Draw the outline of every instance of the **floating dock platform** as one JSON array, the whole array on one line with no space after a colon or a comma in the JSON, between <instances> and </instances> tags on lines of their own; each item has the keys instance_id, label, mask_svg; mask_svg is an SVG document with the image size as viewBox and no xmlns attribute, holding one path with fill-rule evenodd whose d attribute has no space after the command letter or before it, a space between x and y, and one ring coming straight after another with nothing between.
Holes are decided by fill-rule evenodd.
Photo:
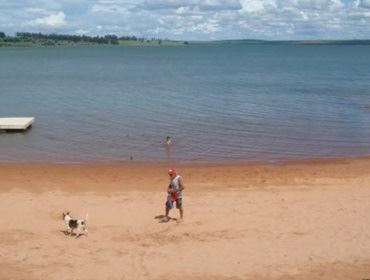
<instances>
[{"instance_id":1,"label":"floating dock platform","mask_svg":"<svg viewBox=\"0 0 370 280\"><path fill-rule=\"evenodd\" d=\"M31 127L35 120L35 118L33 117L16 117L14 118L0 118L0 130L9 131L24 131Z\"/></svg>"}]
</instances>

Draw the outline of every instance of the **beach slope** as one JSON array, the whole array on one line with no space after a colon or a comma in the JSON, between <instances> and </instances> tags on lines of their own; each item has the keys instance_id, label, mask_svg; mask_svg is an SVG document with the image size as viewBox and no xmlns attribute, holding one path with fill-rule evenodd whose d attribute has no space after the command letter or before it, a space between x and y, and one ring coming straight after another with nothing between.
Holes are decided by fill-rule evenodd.
<instances>
[{"instance_id":1,"label":"beach slope","mask_svg":"<svg viewBox=\"0 0 370 280\"><path fill-rule=\"evenodd\" d=\"M158 216L163 215L167 183L166 164L136 163L62 165L42 163L16 164L0 163L0 279L237 279L370 279L370 173L370 158L350 159L317 160L270 165L262 164L237 164L177 165L178 169L184 179L186 187L184 200L185 220L180 224L175 219L163 224ZM77 238L65 235L61 212L69 210L75 218L84 218L88 212L87 224L90 236ZM179 213L173 209L171 216L176 219Z\"/></svg>"}]
</instances>

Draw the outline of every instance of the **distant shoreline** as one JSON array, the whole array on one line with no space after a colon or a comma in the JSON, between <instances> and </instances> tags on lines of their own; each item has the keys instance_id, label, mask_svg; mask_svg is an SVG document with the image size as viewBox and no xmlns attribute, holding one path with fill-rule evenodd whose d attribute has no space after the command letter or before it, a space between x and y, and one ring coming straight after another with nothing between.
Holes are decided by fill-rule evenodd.
<instances>
[{"instance_id":1,"label":"distant shoreline","mask_svg":"<svg viewBox=\"0 0 370 280\"><path fill-rule=\"evenodd\" d=\"M169 46L176 46L187 45L183 42L177 41L162 41L160 44L156 39L155 41L143 42L121 41L117 44L108 44L90 43L84 42L78 43L68 42L62 41L54 43L44 42L38 42L34 43L30 42L5 42L0 39L0 48L25 47L41 47L39 48L46 47L86 47L109 46L133 47L139 46L146 47Z\"/></svg>"},{"instance_id":2,"label":"distant shoreline","mask_svg":"<svg viewBox=\"0 0 370 280\"><path fill-rule=\"evenodd\" d=\"M194 40L175 40L154 38L146 39L147 38L125 37L119 38L115 35L108 35L100 37L88 37L72 35L55 35L56 37L52 34L40 34L41 37L24 37L18 36L10 37L8 36L0 37L0 48L13 47L70 47L113 46L136 47L140 46L144 47L163 46L176 46L199 45L234 45L238 44L251 45L331 45L370 45L370 39L333 40L262 40L246 39L224 40L212 40L208 41ZM114 38L112 41L111 36Z\"/></svg>"}]
</instances>

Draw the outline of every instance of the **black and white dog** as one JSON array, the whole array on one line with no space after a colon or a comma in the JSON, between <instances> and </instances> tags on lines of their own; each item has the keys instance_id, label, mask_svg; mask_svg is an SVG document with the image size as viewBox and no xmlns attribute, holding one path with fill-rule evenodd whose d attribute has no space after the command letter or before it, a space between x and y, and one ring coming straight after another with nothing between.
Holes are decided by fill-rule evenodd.
<instances>
[{"instance_id":1,"label":"black and white dog","mask_svg":"<svg viewBox=\"0 0 370 280\"><path fill-rule=\"evenodd\" d=\"M72 219L69 212L65 213L63 213L63 219L66 225L67 229L66 233L70 235L72 235L74 230L76 230L76 238L83 234L88 235L88 232L86 228L86 221L88 217L88 213L86 216L86 219Z\"/></svg>"}]
</instances>

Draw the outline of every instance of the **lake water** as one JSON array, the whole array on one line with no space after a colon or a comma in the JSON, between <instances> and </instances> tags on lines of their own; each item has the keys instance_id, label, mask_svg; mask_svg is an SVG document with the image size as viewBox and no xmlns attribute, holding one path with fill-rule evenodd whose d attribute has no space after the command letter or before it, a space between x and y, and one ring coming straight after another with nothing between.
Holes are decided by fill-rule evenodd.
<instances>
[{"instance_id":1,"label":"lake water","mask_svg":"<svg viewBox=\"0 0 370 280\"><path fill-rule=\"evenodd\" d=\"M270 161L301 158L369 155L370 151L370 46L249 45L245 44L224 45L194 45L171 47L70 47L43 48L0 48L0 117L23 116L33 116L37 119L31 130L25 133L0 134L0 161L41 161L64 162L99 161L126 161L132 156L134 160L147 161ZM163 142L167 135L172 136L174 144L169 150L164 147Z\"/></svg>"}]
</instances>

